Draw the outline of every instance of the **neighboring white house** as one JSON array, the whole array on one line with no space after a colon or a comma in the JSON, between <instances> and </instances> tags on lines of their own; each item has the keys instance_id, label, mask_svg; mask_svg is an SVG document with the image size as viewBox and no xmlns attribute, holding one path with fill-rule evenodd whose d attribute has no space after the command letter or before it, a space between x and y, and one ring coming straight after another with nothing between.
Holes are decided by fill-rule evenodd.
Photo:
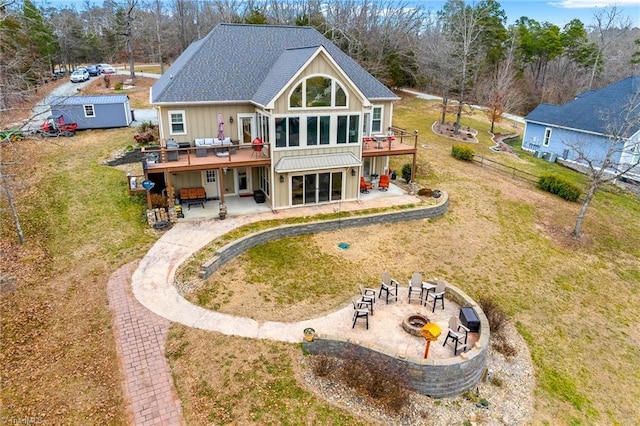
<instances>
[{"instance_id":1,"label":"neighboring white house","mask_svg":"<svg viewBox=\"0 0 640 426\"><path fill-rule=\"evenodd\" d=\"M525 117L526 125L522 145L523 149L534 152L540 157L544 156L552 162L557 157L570 161L576 161L577 153L570 145L580 144L582 150L588 152L590 158L601 164L606 151L614 139L616 143L615 153L610 159L614 166L637 164L640 158L640 76L631 76L600 89L588 91L578 96L572 101L563 105L541 104ZM627 125L619 138L612 136L612 128L618 133L624 126L620 125L627 113L630 118L626 120ZM626 176L630 179L640 182L640 168L637 167Z\"/></svg>"}]
</instances>

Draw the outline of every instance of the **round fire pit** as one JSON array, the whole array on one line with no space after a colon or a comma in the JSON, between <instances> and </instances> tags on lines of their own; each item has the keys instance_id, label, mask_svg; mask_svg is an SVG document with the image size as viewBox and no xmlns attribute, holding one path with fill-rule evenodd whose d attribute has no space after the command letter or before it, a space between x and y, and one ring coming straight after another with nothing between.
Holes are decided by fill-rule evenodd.
<instances>
[{"instance_id":1,"label":"round fire pit","mask_svg":"<svg viewBox=\"0 0 640 426\"><path fill-rule=\"evenodd\" d=\"M402 323L402 326L405 331L410 334L421 338L421 330L423 326L429 323L429 319L425 316L420 314L413 314L404 319Z\"/></svg>"}]
</instances>

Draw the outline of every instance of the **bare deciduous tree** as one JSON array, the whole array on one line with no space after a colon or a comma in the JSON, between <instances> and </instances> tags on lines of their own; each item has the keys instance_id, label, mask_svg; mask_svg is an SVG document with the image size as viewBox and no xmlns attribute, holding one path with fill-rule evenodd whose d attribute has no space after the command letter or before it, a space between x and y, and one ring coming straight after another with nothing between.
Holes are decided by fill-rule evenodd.
<instances>
[{"instance_id":1,"label":"bare deciduous tree","mask_svg":"<svg viewBox=\"0 0 640 426\"><path fill-rule=\"evenodd\" d=\"M589 182L584 202L577 217L573 232L574 237L580 236L584 219L595 194L602 185L620 178L632 171L637 172L640 176L640 122L640 87L636 84L635 91L622 104L622 109L601 110L601 119L605 123L606 133L606 139L598 141L580 139L563 142L576 153L575 161L585 167ZM601 149L595 149L596 144L602 144Z\"/></svg>"},{"instance_id":2,"label":"bare deciduous tree","mask_svg":"<svg viewBox=\"0 0 640 426\"><path fill-rule=\"evenodd\" d=\"M622 14L622 10L616 4L598 9L594 12L594 22L591 26L593 36L598 47L592 68L589 88L591 89L598 69L606 60L606 56L611 54L610 49L621 37L626 32L632 27L632 21L629 17Z\"/></svg>"},{"instance_id":3,"label":"bare deciduous tree","mask_svg":"<svg viewBox=\"0 0 640 426\"><path fill-rule=\"evenodd\" d=\"M498 67L494 74L480 83L477 89L477 98L486 108L485 112L491 122L491 133L494 133L494 129L495 123L501 120L504 112L509 112L513 113L519 110L523 102L523 96L519 90L518 84L517 71L514 65L514 50L515 44L512 43L505 59Z\"/></svg>"}]
</instances>

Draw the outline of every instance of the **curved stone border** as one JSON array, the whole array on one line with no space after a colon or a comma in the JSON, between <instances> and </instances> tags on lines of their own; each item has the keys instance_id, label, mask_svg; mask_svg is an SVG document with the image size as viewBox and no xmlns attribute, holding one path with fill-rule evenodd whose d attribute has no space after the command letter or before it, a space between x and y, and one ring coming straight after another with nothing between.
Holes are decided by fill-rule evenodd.
<instances>
[{"instance_id":1,"label":"curved stone border","mask_svg":"<svg viewBox=\"0 0 640 426\"><path fill-rule=\"evenodd\" d=\"M315 355L319 354L342 358L355 356L364 359L372 359L375 364L384 365L386 369L395 369L406 372L409 387L417 392L436 398L449 397L455 396L475 387L484 375L488 353L490 330L488 320L480 306L471 298L455 286L448 285L444 296L462 306L473 306L480 320L479 339L471 349L455 357L443 359L425 359L414 357L403 357L389 350L378 348L373 344L366 344L332 335L317 335L312 342L303 341L302 346L305 351Z\"/></svg>"},{"instance_id":2,"label":"curved stone border","mask_svg":"<svg viewBox=\"0 0 640 426\"><path fill-rule=\"evenodd\" d=\"M200 272L200 277L204 279L209 277L218 269L228 262L249 249L272 240L303 235L337 230L343 227L357 227L439 217L445 213L448 207L449 200L447 191L442 191L442 199L437 205L391 212L376 213L367 215L291 225L286 225L254 233L234 241L220 248L216 253L213 258L203 263Z\"/></svg>"},{"instance_id":3,"label":"curved stone border","mask_svg":"<svg viewBox=\"0 0 640 426\"><path fill-rule=\"evenodd\" d=\"M342 310L337 310L322 317L296 322L258 321L244 317L239 317L210 310L192 303L179 294L174 282L177 268L191 256L216 238L243 225L255 222L261 218L257 215L235 217L222 221L215 219L193 222L179 222L156 242L139 264L132 277L133 294L139 302L153 312L171 321L201 329L219 332L225 334L253 338L260 338L295 343L300 342L300 329L317 326L319 321L330 320L343 314ZM378 217L370 219L366 216L349 218L349 222L363 224L390 221L410 220L438 216L447 211L448 195L444 192L439 204L433 206L395 212L372 215ZM223 250L206 264L211 272L244 250L270 238L279 238L278 233L271 230L249 236L229 245L233 250ZM348 222L347 219L336 219L331 226L335 229ZM317 232L318 228L312 224L302 225ZM353 309L346 305L344 309Z\"/></svg>"}]
</instances>

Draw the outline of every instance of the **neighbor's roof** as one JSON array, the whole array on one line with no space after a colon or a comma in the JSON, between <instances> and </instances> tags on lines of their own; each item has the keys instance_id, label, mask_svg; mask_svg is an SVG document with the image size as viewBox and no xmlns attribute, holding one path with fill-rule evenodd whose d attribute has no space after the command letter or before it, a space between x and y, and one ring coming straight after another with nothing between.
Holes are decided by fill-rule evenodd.
<instances>
[{"instance_id":1,"label":"neighbor's roof","mask_svg":"<svg viewBox=\"0 0 640 426\"><path fill-rule=\"evenodd\" d=\"M541 104L525 117L525 121L540 124L567 128L608 135L614 120L620 121L632 103L636 109L640 107L640 76L631 76L598 90L590 90L579 95L572 101L563 105ZM629 137L640 131L640 123L636 123L630 127L624 136Z\"/></svg>"},{"instance_id":2,"label":"neighbor's roof","mask_svg":"<svg viewBox=\"0 0 640 426\"><path fill-rule=\"evenodd\" d=\"M394 93L316 30L310 27L253 25L220 23L208 35L190 45L152 87L151 97L152 103L187 103L242 102L250 101L265 106L299 70L302 65L322 46L348 77L369 100L395 100L399 99Z\"/></svg>"},{"instance_id":3,"label":"neighbor's roof","mask_svg":"<svg viewBox=\"0 0 640 426\"><path fill-rule=\"evenodd\" d=\"M125 103L129 99L127 95L77 95L75 96L52 96L48 98L47 103L50 105L76 105L99 104L116 104Z\"/></svg>"}]
</instances>

